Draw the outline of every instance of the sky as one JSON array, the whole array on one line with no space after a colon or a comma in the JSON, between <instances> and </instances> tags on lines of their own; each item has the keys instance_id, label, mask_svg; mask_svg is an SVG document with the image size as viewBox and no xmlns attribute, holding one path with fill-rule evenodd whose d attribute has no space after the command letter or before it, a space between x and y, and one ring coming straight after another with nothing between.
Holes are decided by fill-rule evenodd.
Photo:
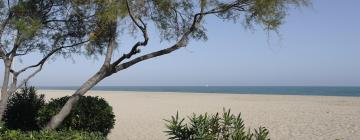
<instances>
[{"instance_id":1,"label":"sky","mask_svg":"<svg viewBox=\"0 0 360 140\"><path fill-rule=\"evenodd\" d=\"M202 86L206 85L213 86L360 86L360 15L359 0L344 0L340 2L336 0L314 0L311 7L300 9L291 9L284 23L281 27L279 35L273 33L269 34L260 28L253 30L245 30L241 24L235 24L231 22L224 22L212 17L206 19L206 26L208 30L208 41L191 41L188 46L171 54L143 62L111 76L99 83L100 86ZM97 60L79 55L71 59L57 58L47 63L42 71L30 81L30 85L41 86L79 86L98 70L103 60L101 55ZM169 46L169 42L161 42L157 37L156 31L150 33L150 41L144 52L151 52ZM42 56L38 55L26 57L16 60L19 69L23 64L32 64ZM119 46L129 46L136 40L128 39L119 39ZM117 57L128 48L121 47L113 56ZM3 67L1 63L0 77L3 76Z\"/></svg>"}]
</instances>

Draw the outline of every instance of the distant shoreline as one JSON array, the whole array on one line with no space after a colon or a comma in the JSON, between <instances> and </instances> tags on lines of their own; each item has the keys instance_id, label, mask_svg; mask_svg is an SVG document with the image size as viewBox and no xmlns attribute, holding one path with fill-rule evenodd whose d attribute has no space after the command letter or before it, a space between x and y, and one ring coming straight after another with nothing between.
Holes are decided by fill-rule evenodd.
<instances>
[{"instance_id":1,"label":"distant shoreline","mask_svg":"<svg viewBox=\"0 0 360 140\"><path fill-rule=\"evenodd\" d=\"M200 93L219 94L247 94L270 95L294 95L317 96L352 96L356 97L360 96L360 87L342 87L338 86L334 87L326 86L328 87L322 86L207 86L147 86L99 86L94 88L91 90L98 91L125 91L148 92L157 92L186 93L192 93L196 94ZM40 86L39 89L46 90L75 90L79 87L75 86L62 86L56 87L44 86Z\"/></svg>"}]
</instances>

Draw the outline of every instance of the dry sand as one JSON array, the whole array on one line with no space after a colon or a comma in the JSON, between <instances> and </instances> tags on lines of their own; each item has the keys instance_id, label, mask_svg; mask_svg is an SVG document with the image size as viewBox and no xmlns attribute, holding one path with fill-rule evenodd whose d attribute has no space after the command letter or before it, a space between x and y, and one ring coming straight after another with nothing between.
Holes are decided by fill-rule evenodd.
<instances>
[{"instance_id":1,"label":"dry sand","mask_svg":"<svg viewBox=\"0 0 360 140\"><path fill-rule=\"evenodd\" d=\"M91 91L86 95L99 96L103 97L113 106L113 110L116 116L116 124L108 138L112 140L161 140L167 138L164 132L165 128L163 119L167 119L178 111L182 117L194 112L198 113L211 112L222 112L222 107L231 108L234 113L241 112L244 120L247 127L251 127L266 126L270 131L270 137L274 140L333 140L337 139L346 140L360 140L360 97L293 96L275 95L220 94L204 94L182 93L131 92L115 91ZM58 90L40 90L40 93L45 94L47 99L72 94L74 91Z\"/></svg>"}]
</instances>

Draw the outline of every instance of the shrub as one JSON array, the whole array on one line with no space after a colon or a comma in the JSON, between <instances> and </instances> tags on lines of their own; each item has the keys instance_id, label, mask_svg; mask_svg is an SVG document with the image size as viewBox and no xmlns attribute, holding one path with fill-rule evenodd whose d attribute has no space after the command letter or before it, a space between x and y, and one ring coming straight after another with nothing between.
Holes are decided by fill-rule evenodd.
<instances>
[{"instance_id":1,"label":"shrub","mask_svg":"<svg viewBox=\"0 0 360 140\"><path fill-rule=\"evenodd\" d=\"M35 130L39 130L40 128L37 124L36 119L37 113L40 108L45 105L44 96L45 95L37 95L36 93L36 89L33 87L25 87L21 89L19 90L21 91L16 92L12 95L8 101L7 109L4 114L3 120L5 123L5 127L9 128L10 129L19 129L23 131Z\"/></svg>"},{"instance_id":2,"label":"shrub","mask_svg":"<svg viewBox=\"0 0 360 140\"><path fill-rule=\"evenodd\" d=\"M110 131L113 127L115 122L115 117L113 113L112 108L103 98L90 96L80 96L78 103L72 109L70 113L64 120L57 130L75 130L93 132L99 132L106 136ZM40 110L38 116L39 125L44 126L51 118L53 116L60 111L63 106L67 101L71 97L66 96L61 98L53 99L47 104L42 108Z\"/></svg>"},{"instance_id":3,"label":"shrub","mask_svg":"<svg viewBox=\"0 0 360 140\"><path fill-rule=\"evenodd\" d=\"M230 113L230 110L226 111L225 109L220 117L218 112L214 115L209 115L206 113L202 115L198 115L194 114L189 117L189 122L185 124L185 118L179 118L178 112L175 116L171 116L171 120L165 120L167 129L165 132L169 137L169 139L176 140L195 140L199 139L206 140L270 140L268 136L269 132L265 127L260 127L253 132L249 130L251 129L246 130L242 119L240 113L236 116Z\"/></svg>"},{"instance_id":4,"label":"shrub","mask_svg":"<svg viewBox=\"0 0 360 140\"><path fill-rule=\"evenodd\" d=\"M3 140L105 140L106 138L99 133L93 133L78 131L31 131L25 132L17 130L6 130L6 131L0 134L0 139Z\"/></svg>"}]
</instances>

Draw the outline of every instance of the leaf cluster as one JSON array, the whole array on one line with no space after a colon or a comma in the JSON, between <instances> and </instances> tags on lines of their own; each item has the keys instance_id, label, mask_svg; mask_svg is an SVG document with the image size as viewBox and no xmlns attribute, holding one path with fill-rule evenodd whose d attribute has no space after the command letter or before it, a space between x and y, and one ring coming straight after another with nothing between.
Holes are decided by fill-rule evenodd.
<instances>
[{"instance_id":1,"label":"leaf cluster","mask_svg":"<svg viewBox=\"0 0 360 140\"><path fill-rule=\"evenodd\" d=\"M26 1L12 2L8 14L2 14L1 19L5 18L9 15L11 18L11 25L7 37L11 39L11 34L20 33L22 40L20 51L24 52L31 48L30 50L40 50L43 52L47 52L53 48L65 45L74 44L85 40L89 40L88 44L84 44L85 48L74 47L63 50L58 54L69 55L73 53L80 53L92 56L98 54L103 54L111 38L115 38L122 34L118 31L130 31L125 33L132 33L139 31L130 17L129 12L131 12L136 19L141 19L147 24L152 24L158 32L161 39L171 41L177 40L188 31L193 23L194 16L198 14L203 15L213 15L225 21L231 21L244 23L245 27L263 26L265 30L272 31L276 31L283 22L289 7L299 7L309 5L309 0L208 0L202 0L198 1L188 0L144 0L128 1L130 9L127 8L126 0L28 0ZM190 34L189 38L197 40L207 40L205 21L202 21ZM1 8L2 11L7 8ZM1 7L7 7L6 5Z\"/></svg>"},{"instance_id":2,"label":"leaf cluster","mask_svg":"<svg viewBox=\"0 0 360 140\"><path fill-rule=\"evenodd\" d=\"M250 129L246 130L245 126L240 114L236 116L230 112L230 109L225 111L225 108L223 112L220 116L219 113L212 115L207 114L207 113L199 115L194 114L188 118L188 122L185 122L185 118L180 118L178 112L175 116L171 116L171 119L165 120L167 129L165 132L169 137L169 139L178 140L193 140L197 139L206 140L269 140L269 131L264 127L260 127L252 132Z\"/></svg>"}]
</instances>

